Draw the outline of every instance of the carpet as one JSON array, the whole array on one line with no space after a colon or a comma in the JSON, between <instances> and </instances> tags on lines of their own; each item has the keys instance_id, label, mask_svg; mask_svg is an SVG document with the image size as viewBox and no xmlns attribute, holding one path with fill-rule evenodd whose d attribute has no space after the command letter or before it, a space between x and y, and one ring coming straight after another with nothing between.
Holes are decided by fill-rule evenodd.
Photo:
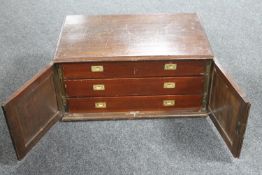
<instances>
[{"instance_id":1,"label":"carpet","mask_svg":"<svg viewBox=\"0 0 262 175\"><path fill-rule=\"evenodd\" d=\"M0 112L0 175L13 174L51 174L105 174L109 175L128 174L236 174L262 174L262 122L261 118L262 110L262 58L262 1L226 0L195 1L159 0L136 0L130 1L122 0L106 1L84 0L75 1L69 0L19 1L11 0L1 1L0 8L0 97L1 102L45 65L49 63L52 59L63 20L66 15L81 14L89 15L104 14L126 14L196 12L200 17L207 34L215 55L224 68L229 72L246 93L252 105L240 159L233 158L227 147L210 120L201 118L197 119L171 119L104 121L65 123L60 122L54 125L50 130L22 161L17 161L3 114Z\"/></svg>"}]
</instances>

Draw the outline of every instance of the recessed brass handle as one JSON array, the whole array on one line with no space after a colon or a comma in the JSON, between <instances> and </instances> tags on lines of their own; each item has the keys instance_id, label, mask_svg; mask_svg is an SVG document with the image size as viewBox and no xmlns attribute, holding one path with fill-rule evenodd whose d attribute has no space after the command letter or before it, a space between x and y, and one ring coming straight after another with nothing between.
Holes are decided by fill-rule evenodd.
<instances>
[{"instance_id":1,"label":"recessed brass handle","mask_svg":"<svg viewBox=\"0 0 262 175\"><path fill-rule=\"evenodd\" d=\"M96 102L95 104L95 108L106 108L106 102Z\"/></svg>"},{"instance_id":2,"label":"recessed brass handle","mask_svg":"<svg viewBox=\"0 0 262 175\"><path fill-rule=\"evenodd\" d=\"M91 72L103 72L104 70L103 66L102 65L98 65L96 66L91 66Z\"/></svg>"},{"instance_id":3,"label":"recessed brass handle","mask_svg":"<svg viewBox=\"0 0 262 175\"><path fill-rule=\"evenodd\" d=\"M175 106L175 100L163 100L163 106Z\"/></svg>"},{"instance_id":4,"label":"recessed brass handle","mask_svg":"<svg viewBox=\"0 0 262 175\"><path fill-rule=\"evenodd\" d=\"M164 66L164 70L176 70L177 66L177 64L165 64Z\"/></svg>"},{"instance_id":5,"label":"recessed brass handle","mask_svg":"<svg viewBox=\"0 0 262 175\"><path fill-rule=\"evenodd\" d=\"M176 87L176 86L175 82L165 82L163 86L164 89L171 89Z\"/></svg>"},{"instance_id":6,"label":"recessed brass handle","mask_svg":"<svg viewBox=\"0 0 262 175\"><path fill-rule=\"evenodd\" d=\"M96 91L104 91L105 89L105 85L103 84L94 84L93 86L93 90Z\"/></svg>"}]
</instances>

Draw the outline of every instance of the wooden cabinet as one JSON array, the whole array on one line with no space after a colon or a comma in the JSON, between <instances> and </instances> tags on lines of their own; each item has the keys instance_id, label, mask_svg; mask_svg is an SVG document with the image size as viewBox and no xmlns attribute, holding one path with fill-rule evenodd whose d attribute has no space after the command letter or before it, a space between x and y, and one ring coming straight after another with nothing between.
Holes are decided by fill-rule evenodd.
<instances>
[{"instance_id":1,"label":"wooden cabinet","mask_svg":"<svg viewBox=\"0 0 262 175\"><path fill-rule=\"evenodd\" d=\"M26 154L57 120L66 121L91 120L126 119L157 118L176 117L210 117L225 141L234 156L239 157L247 121L250 104L238 87L221 68L215 60L207 39L196 14L155 14L153 15L124 15L90 16L70 16L66 17L59 40L53 62L41 71L16 92L9 97L3 105L3 109L18 159L22 159Z\"/></svg>"}]
</instances>

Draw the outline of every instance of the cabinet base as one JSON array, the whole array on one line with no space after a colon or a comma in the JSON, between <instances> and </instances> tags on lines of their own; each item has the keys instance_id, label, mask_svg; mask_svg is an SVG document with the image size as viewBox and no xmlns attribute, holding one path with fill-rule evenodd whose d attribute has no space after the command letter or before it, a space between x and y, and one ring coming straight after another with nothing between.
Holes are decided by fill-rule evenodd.
<instances>
[{"instance_id":1,"label":"cabinet base","mask_svg":"<svg viewBox=\"0 0 262 175\"><path fill-rule=\"evenodd\" d=\"M67 121L71 121L98 120L115 120L134 119L145 119L164 118L187 118L185 117L192 118L207 117L209 113L205 112L188 112L160 111L132 111L128 112L116 112L96 113L65 113L62 119L62 121L69 122Z\"/></svg>"}]
</instances>

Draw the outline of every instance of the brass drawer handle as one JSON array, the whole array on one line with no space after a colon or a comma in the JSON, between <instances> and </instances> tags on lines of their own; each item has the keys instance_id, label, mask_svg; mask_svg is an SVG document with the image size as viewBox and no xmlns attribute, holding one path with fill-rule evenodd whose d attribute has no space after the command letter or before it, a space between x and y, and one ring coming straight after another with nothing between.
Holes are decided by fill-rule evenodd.
<instances>
[{"instance_id":1,"label":"brass drawer handle","mask_svg":"<svg viewBox=\"0 0 262 175\"><path fill-rule=\"evenodd\" d=\"M176 86L175 82L165 82L163 86L164 89L171 89L176 87Z\"/></svg>"},{"instance_id":2,"label":"brass drawer handle","mask_svg":"<svg viewBox=\"0 0 262 175\"><path fill-rule=\"evenodd\" d=\"M164 70L176 70L177 66L177 64L165 64L164 66Z\"/></svg>"},{"instance_id":3,"label":"brass drawer handle","mask_svg":"<svg viewBox=\"0 0 262 175\"><path fill-rule=\"evenodd\" d=\"M105 89L105 85L103 84L94 84L93 86L93 90L96 91L104 91Z\"/></svg>"},{"instance_id":4,"label":"brass drawer handle","mask_svg":"<svg viewBox=\"0 0 262 175\"><path fill-rule=\"evenodd\" d=\"M106 108L106 102L96 102L95 104L95 108L99 108L97 109L101 108L100 109L102 108Z\"/></svg>"},{"instance_id":5,"label":"brass drawer handle","mask_svg":"<svg viewBox=\"0 0 262 175\"><path fill-rule=\"evenodd\" d=\"M103 72L104 70L103 66L102 65L98 65L96 66L91 66L91 72Z\"/></svg>"},{"instance_id":6,"label":"brass drawer handle","mask_svg":"<svg viewBox=\"0 0 262 175\"><path fill-rule=\"evenodd\" d=\"M163 100L163 106L175 106L175 100Z\"/></svg>"}]
</instances>

